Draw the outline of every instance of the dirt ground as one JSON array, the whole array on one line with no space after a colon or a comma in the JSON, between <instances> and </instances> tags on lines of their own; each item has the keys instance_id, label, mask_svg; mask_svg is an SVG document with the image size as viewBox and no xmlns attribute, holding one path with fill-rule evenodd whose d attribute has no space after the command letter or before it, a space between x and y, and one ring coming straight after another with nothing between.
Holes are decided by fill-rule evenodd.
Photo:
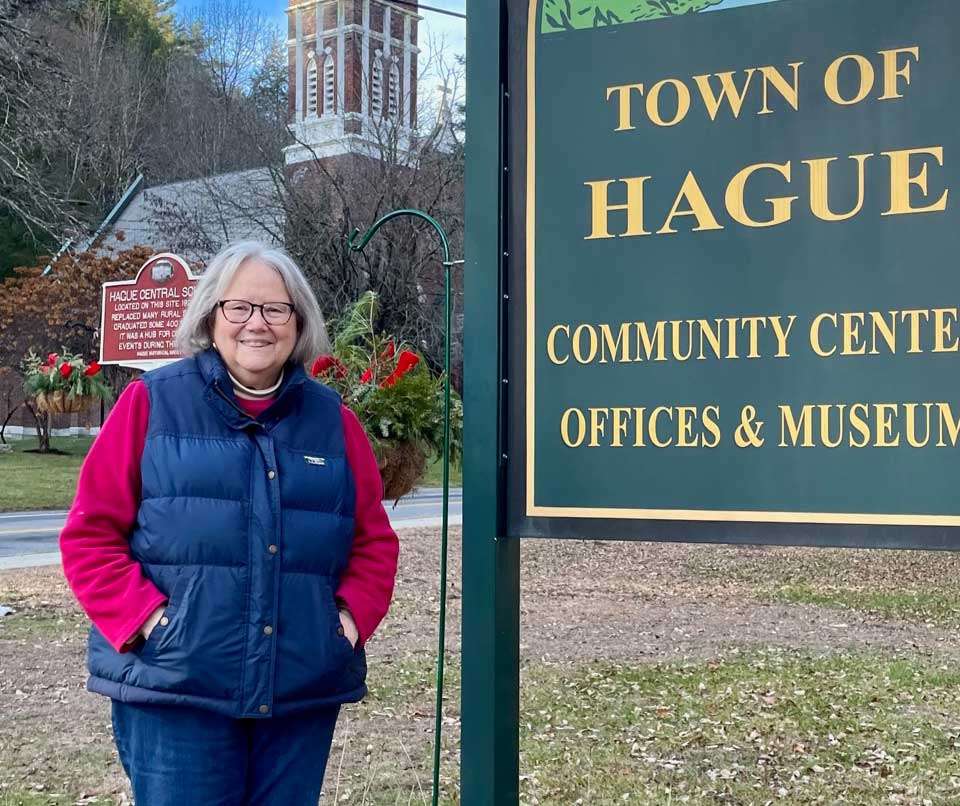
<instances>
[{"instance_id":1,"label":"dirt ground","mask_svg":"<svg viewBox=\"0 0 960 806\"><path fill-rule=\"evenodd\" d=\"M918 619L896 619L865 611L779 602L769 593L780 583L797 579L825 587L842 582L863 589L897 592L915 585L948 591L960 577L960 558L950 555L634 543L529 540L522 543L521 663L563 663L603 659L643 662L709 657L729 647L771 646L820 650L860 649L955 658L960 654L954 624ZM0 572L0 603L14 607L17 613L0 620L0 803L124 803L129 796L111 741L108 702L84 691L85 621L56 567ZM438 610L439 531L422 528L401 533L401 561L393 609L368 647L371 695L364 703L344 710L328 768L326 803L423 802L429 795L429 762L433 712L432 668ZM459 692L456 664L452 661L445 706L444 787L448 801L456 799L456 747ZM460 613L460 534L454 529L450 543L447 647L452 659L458 653Z\"/></svg>"}]
</instances>

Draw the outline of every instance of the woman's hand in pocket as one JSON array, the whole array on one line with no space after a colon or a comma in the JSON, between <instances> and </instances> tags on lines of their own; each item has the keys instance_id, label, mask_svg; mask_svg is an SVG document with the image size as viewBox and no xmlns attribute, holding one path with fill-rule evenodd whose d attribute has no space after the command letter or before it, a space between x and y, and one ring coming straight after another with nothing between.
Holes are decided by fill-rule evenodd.
<instances>
[{"instance_id":1,"label":"woman's hand in pocket","mask_svg":"<svg viewBox=\"0 0 960 806\"><path fill-rule=\"evenodd\" d=\"M344 631L344 635L348 640L352 647L356 648L357 643L359 639L359 633L355 622L348 609L340 608L338 611L341 625Z\"/></svg>"},{"instance_id":2,"label":"woman's hand in pocket","mask_svg":"<svg viewBox=\"0 0 960 806\"><path fill-rule=\"evenodd\" d=\"M147 619L141 627L140 633L146 641L162 617L166 606L161 606L156 609Z\"/></svg>"}]
</instances>

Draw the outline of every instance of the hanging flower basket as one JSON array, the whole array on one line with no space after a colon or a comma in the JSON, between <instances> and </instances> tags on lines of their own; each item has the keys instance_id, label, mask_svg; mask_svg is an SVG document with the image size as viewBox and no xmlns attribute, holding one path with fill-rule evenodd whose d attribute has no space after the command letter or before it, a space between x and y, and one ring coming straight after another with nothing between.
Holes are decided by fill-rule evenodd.
<instances>
[{"instance_id":1,"label":"hanging flower basket","mask_svg":"<svg viewBox=\"0 0 960 806\"><path fill-rule=\"evenodd\" d=\"M21 366L25 378L24 389L27 395L33 397L40 412L53 414L82 412L87 409L97 400L111 398L111 391L104 381L99 364L95 361L87 363L78 355L71 354L62 349L60 353L50 353L44 361L31 350L24 359Z\"/></svg>"},{"instance_id":2,"label":"hanging flower basket","mask_svg":"<svg viewBox=\"0 0 960 806\"><path fill-rule=\"evenodd\" d=\"M42 412L48 412L53 414L66 413L77 413L87 410L98 398L92 395L75 395L59 390L48 392L38 392L35 398L37 409Z\"/></svg>"},{"instance_id":3,"label":"hanging flower basket","mask_svg":"<svg viewBox=\"0 0 960 806\"><path fill-rule=\"evenodd\" d=\"M426 466L426 453L416 442L406 441L382 441L376 453L384 489L384 499L396 500L412 492L423 476Z\"/></svg>"},{"instance_id":4,"label":"hanging flower basket","mask_svg":"<svg viewBox=\"0 0 960 806\"><path fill-rule=\"evenodd\" d=\"M384 499L396 500L410 493L423 478L428 458L441 455L443 446L443 376L432 373L423 358L391 336L375 333L377 298L372 292L367 292L343 313L334 329L333 353L318 356L310 370L313 377L336 390L346 404L357 416L369 436L383 480ZM454 393L451 397L451 457L455 462L461 454L462 434L462 403Z\"/></svg>"}]
</instances>

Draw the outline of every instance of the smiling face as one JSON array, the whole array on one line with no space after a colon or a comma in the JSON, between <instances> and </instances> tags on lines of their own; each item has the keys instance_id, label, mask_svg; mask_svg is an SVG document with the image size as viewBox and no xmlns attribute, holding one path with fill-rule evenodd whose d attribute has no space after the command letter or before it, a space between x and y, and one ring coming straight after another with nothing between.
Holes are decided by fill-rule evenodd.
<instances>
[{"instance_id":1,"label":"smiling face","mask_svg":"<svg viewBox=\"0 0 960 806\"><path fill-rule=\"evenodd\" d=\"M261 309L257 308L247 322L239 324L228 321L219 306L215 310L213 340L230 373L242 384L251 388L267 388L275 383L282 367L293 351L297 340L297 317L295 313L285 325L271 325L264 321ZM221 298L227 300L244 300L257 304L272 302L292 303L279 271L257 259L250 259L240 266Z\"/></svg>"}]
</instances>

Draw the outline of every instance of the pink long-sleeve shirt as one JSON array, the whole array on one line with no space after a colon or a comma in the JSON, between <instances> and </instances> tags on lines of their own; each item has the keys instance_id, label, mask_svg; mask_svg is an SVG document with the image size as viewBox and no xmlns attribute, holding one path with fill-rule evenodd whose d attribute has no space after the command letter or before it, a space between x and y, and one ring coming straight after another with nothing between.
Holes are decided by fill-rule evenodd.
<instances>
[{"instance_id":1,"label":"pink long-sleeve shirt","mask_svg":"<svg viewBox=\"0 0 960 806\"><path fill-rule=\"evenodd\" d=\"M76 495L59 539L65 576L81 606L109 643L120 652L125 651L149 616L166 602L166 597L147 577L138 561L131 554L128 537L135 525L140 502L141 484L140 468L149 417L149 395L145 385L135 380L123 391L87 455L79 474ZM387 612L392 595L400 545L382 504L382 483L373 450L357 417L343 405L341 411L348 463L354 476L356 493L354 542L335 596L350 612L358 628L360 646L370 637ZM273 400L237 400L238 404L254 418L267 409Z\"/></svg>"}]
</instances>

